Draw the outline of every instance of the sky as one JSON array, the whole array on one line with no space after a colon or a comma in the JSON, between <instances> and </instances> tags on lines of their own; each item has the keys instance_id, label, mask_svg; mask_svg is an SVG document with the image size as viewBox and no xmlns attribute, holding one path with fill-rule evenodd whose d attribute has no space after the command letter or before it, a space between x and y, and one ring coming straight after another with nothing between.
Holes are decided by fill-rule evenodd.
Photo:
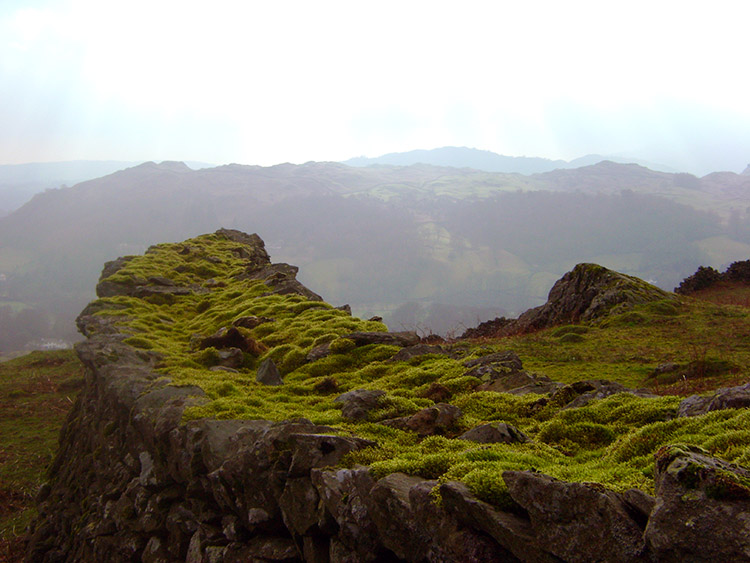
<instances>
[{"instance_id":1,"label":"sky","mask_svg":"<svg viewBox=\"0 0 750 563\"><path fill-rule=\"evenodd\" d=\"M741 172L750 161L750 118L747 31L750 3L743 1L498 1L262 1L200 1L4 0L0 5L0 164L73 160L173 160L270 165L284 162L329 161L446 146L468 146L507 155L570 159L592 153L643 158L700 175L718 169Z\"/></svg>"}]
</instances>

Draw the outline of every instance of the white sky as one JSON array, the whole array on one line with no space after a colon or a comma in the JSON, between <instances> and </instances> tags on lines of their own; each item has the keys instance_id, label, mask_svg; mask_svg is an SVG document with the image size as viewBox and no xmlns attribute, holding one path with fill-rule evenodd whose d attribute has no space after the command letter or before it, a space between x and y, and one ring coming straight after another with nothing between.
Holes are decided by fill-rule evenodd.
<instances>
[{"instance_id":1,"label":"white sky","mask_svg":"<svg viewBox=\"0 0 750 563\"><path fill-rule=\"evenodd\" d=\"M742 1L485 1L297 1L5 0L0 5L0 164L80 159L177 160L268 165L286 161L331 160L450 145L475 147L503 154L571 159L589 153L636 155L698 173L716 169L742 170L750 160L750 74L747 67L750 2Z\"/></svg>"}]
</instances>

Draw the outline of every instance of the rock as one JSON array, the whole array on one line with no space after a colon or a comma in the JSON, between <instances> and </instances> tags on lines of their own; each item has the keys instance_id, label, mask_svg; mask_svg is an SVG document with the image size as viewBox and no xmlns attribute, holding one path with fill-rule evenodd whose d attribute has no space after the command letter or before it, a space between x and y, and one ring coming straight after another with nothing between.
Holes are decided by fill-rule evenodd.
<instances>
[{"instance_id":1,"label":"rock","mask_svg":"<svg viewBox=\"0 0 750 563\"><path fill-rule=\"evenodd\" d=\"M525 389L517 394L523 394L531 392L536 393L550 393L563 385L553 381L545 376L540 376L523 371L503 375L493 372L488 376L493 378L475 388L476 390L483 391L508 392L521 388Z\"/></svg>"},{"instance_id":2,"label":"rock","mask_svg":"<svg viewBox=\"0 0 750 563\"><path fill-rule=\"evenodd\" d=\"M524 333L552 326L599 320L611 314L625 311L637 304L676 298L673 294L664 291L640 279L613 271L598 265L581 263L554 284L544 305L528 310L517 319L505 325L499 330L498 335L507 335Z\"/></svg>"},{"instance_id":3,"label":"rock","mask_svg":"<svg viewBox=\"0 0 750 563\"><path fill-rule=\"evenodd\" d=\"M673 445L661 448L655 455L656 465L655 477L657 500L645 531L645 538L653 560L661 562L706 561L750 561L750 471L710 456L700 448Z\"/></svg>"},{"instance_id":4,"label":"rock","mask_svg":"<svg viewBox=\"0 0 750 563\"><path fill-rule=\"evenodd\" d=\"M425 408L410 416L382 421L381 424L405 430L415 431L419 436L425 436L439 434L444 434L454 428L458 420L463 414L461 410L456 406L445 403L439 403L433 406Z\"/></svg>"},{"instance_id":5,"label":"rock","mask_svg":"<svg viewBox=\"0 0 750 563\"><path fill-rule=\"evenodd\" d=\"M247 353L257 356L266 350L265 346L248 336L244 335L234 326L228 328L224 327L220 329L214 334L199 341L198 348L203 349L210 347L218 349L235 348Z\"/></svg>"},{"instance_id":6,"label":"rock","mask_svg":"<svg viewBox=\"0 0 750 563\"><path fill-rule=\"evenodd\" d=\"M657 396L645 390L635 390L628 388L621 384L606 380L586 380L566 385L556 390L550 397L550 402L565 409L581 407L594 400L599 400L618 393L630 393L642 398L653 398Z\"/></svg>"},{"instance_id":7,"label":"rock","mask_svg":"<svg viewBox=\"0 0 750 563\"><path fill-rule=\"evenodd\" d=\"M560 561L559 559L539 546L537 538L531 525L527 518L499 510L473 496L469 490L464 484L456 482L449 482L441 485L440 490L443 506L449 513L454 514L461 523L469 528L482 531L491 537L505 550L509 551L507 559L500 559L500 561L513 561L514 556L520 561L529 561L551 563Z\"/></svg>"},{"instance_id":8,"label":"rock","mask_svg":"<svg viewBox=\"0 0 750 563\"><path fill-rule=\"evenodd\" d=\"M247 271L253 271L260 268L270 263L270 258L265 249L264 241L256 234L247 234L238 230L228 229L219 229L214 233L239 244L237 248L233 249L233 254L237 257L243 259L247 262Z\"/></svg>"},{"instance_id":9,"label":"rock","mask_svg":"<svg viewBox=\"0 0 750 563\"><path fill-rule=\"evenodd\" d=\"M289 563L296 563L300 561L298 550L292 538L281 536L258 536L242 544L229 544L224 551L224 563L268 562Z\"/></svg>"},{"instance_id":10,"label":"rock","mask_svg":"<svg viewBox=\"0 0 750 563\"><path fill-rule=\"evenodd\" d=\"M259 383L266 385L277 386L283 384L283 380L275 364L271 358L264 359L258 367L256 379Z\"/></svg>"},{"instance_id":11,"label":"rock","mask_svg":"<svg viewBox=\"0 0 750 563\"><path fill-rule=\"evenodd\" d=\"M489 338L497 336L504 327L514 321L503 317L498 317L493 320L486 321L481 323L477 327L468 329L458 338L461 339Z\"/></svg>"},{"instance_id":12,"label":"rock","mask_svg":"<svg viewBox=\"0 0 750 563\"><path fill-rule=\"evenodd\" d=\"M377 444L373 441L361 438L313 434L291 434L288 443L292 453L291 462L288 471L289 477L300 477L309 474L311 469L320 467L335 466L347 453L368 447L372 447Z\"/></svg>"},{"instance_id":13,"label":"rock","mask_svg":"<svg viewBox=\"0 0 750 563\"><path fill-rule=\"evenodd\" d=\"M365 420L368 416L369 412L378 408L379 402L381 397L385 396L385 391L379 390L372 390L358 389L343 394L334 399L334 403L341 404L343 418L348 421L354 421Z\"/></svg>"},{"instance_id":14,"label":"rock","mask_svg":"<svg viewBox=\"0 0 750 563\"><path fill-rule=\"evenodd\" d=\"M390 345L402 347L413 346L420 343L420 337L414 332L407 331L405 332L354 332L343 337L353 341L358 347L373 344Z\"/></svg>"},{"instance_id":15,"label":"rock","mask_svg":"<svg viewBox=\"0 0 750 563\"><path fill-rule=\"evenodd\" d=\"M656 499L649 495L638 489L630 489L621 494L621 498L625 503L629 513L640 527L644 529L656 503Z\"/></svg>"},{"instance_id":16,"label":"rock","mask_svg":"<svg viewBox=\"0 0 750 563\"><path fill-rule=\"evenodd\" d=\"M260 316L262 317L254 316L243 316L233 321L232 325L235 327L240 327L248 329L253 329L262 324L270 322L274 322L274 319L268 317Z\"/></svg>"},{"instance_id":17,"label":"rock","mask_svg":"<svg viewBox=\"0 0 750 563\"><path fill-rule=\"evenodd\" d=\"M503 352L489 354L484 356L463 362L464 367L473 368L484 366L490 366L499 373L514 373L523 369L522 361L515 352L508 350Z\"/></svg>"},{"instance_id":18,"label":"rock","mask_svg":"<svg viewBox=\"0 0 750 563\"><path fill-rule=\"evenodd\" d=\"M465 562L488 562L495 561L512 562L518 560L510 552L503 548L490 536L478 528L465 526L456 515L451 513L441 504L435 502L432 491L438 485L438 481L422 481L412 486L408 491L410 508L414 521L420 523L416 527L418 533L411 542L415 546L414 555L424 561Z\"/></svg>"},{"instance_id":19,"label":"rock","mask_svg":"<svg viewBox=\"0 0 750 563\"><path fill-rule=\"evenodd\" d=\"M310 352L306 356L306 360L309 362L313 362L324 358L330 355L330 341L313 347Z\"/></svg>"},{"instance_id":20,"label":"rock","mask_svg":"<svg viewBox=\"0 0 750 563\"><path fill-rule=\"evenodd\" d=\"M529 438L522 432L513 426L502 422L496 422L478 426L458 436L459 439L481 443L520 443L529 441Z\"/></svg>"},{"instance_id":21,"label":"rock","mask_svg":"<svg viewBox=\"0 0 750 563\"><path fill-rule=\"evenodd\" d=\"M386 561L385 550L376 526L371 517L368 508L368 500L375 483L368 469L361 468L331 470L315 469L311 471L311 479L317 490L325 509L318 526L322 530L337 531L331 542L331 561Z\"/></svg>"},{"instance_id":22,"label":"rock","mask_svg":"<svg viewBox=\"0 0 750 563\"><path fill-rule=\"evenodd\" d=\"M418 393L417 396L421 398L427 398L437 403L444 402L448 400L454 394L446 386L434 381L428 388Z\"/></svg>"},{"instance_id":23,"label":"rock","mask_svg":"<svg viewBox=\"0 0 750 563\"><path fill-rule=\"evenodd\" d=\"M320 498L317 490L308 476L303 477L287 479L284 491L279 499L279 504L286 527L293 532L302 536L313 533L321 518L319 506Z\"/></svg>"},{"instance_id":24,"label":"rock","mask_svg":"<svg viewBox=\"0 0 750 563\"><path fill-rule=\"evenodd\" d=\"M221 371L229 373L239 373L239 370L237 369L232 368L224 366L219 365L217 366L213 366L209 368L209 371Z\"/></svg>"},{"instance_id":25,"label":"rock","mask_svg":"<svg viewBox=\"0 0 750 563\"><path fill-rule=\"evenodd\" d=\"M448 354L441 346L437 346L424 344L419 344L411 346L405 347L388 359L387 362L407 361L413 358L429 354L446 355Z\"/></svg>"},{"instance_id":26,"label":"rock","mask_svg":"<svg viewBox=\"0 0 750 563\"><path fill-rule=\"evenodd\" d=\"M345 304L334 308L345 312L349 315L351 316L352 314L352 310L350 305L349 304Z\"/></svg>"},{"instance_id":27,"label":"rock","mask_svg":"<svg viewBox=\"0 0 750 563\"><path fill-rule=\"evenodd\" d=\"M167 287L171 287L176 286L176 283L172 280L168 278L161 276L151 276L147 279L148 283L155 285L159 285Z\"/></svg>"},{"instance_id":28,"label":"rock","mask_svg":"<svg viewBox=\"0 0 750 563\"><path fill-rule=\"evenodd\" d=\"M379 480L372 489L366 500L368 511L386 547L402 560L413 561L422 561L425 549L424 542L419 541L418 528L412 513L409 497L410 489L425 480L419 477L409 476L402 473L393 473Z\"/></svg>"},{"instance_id":29,"label":"rock","mask_svg":"<svg viewBox=\"0 0 750 563\"><path fill-rule=\"evenodd\" d=\"M227 368L236 369L242 367L244 360L244 355L241 349L235 348L225 348L227 349L218 350L218 357L219 365Z\"/></svg>"},{"instance_id":30,"label":"rock","mask_svg":"<svg viewBox=\"0 0 750 563\"><path fill-rule=\"evenodd\" d=\"M719 389L711 396L706 397L697 395L694 395L681 401L678 411L678 416L698 416L716 410L735 408L745 408L750 407L750 382L739 386Z\"/></svg>"},{"instance_id":31,"label":"rock","mask_svg":"<svg viewBox=\"0 0 750 563\"><path fill-rule=\"evenodd\" d=\"M298 271L298 267L283 263L269 264L259 268L249 270L241 276L241 279L259 280L272 289L271 293L280 295L297 294L302 296L311 301L323 301L322 297L307 288L296 279L296 275Z\"/></svg>"},{"instance_id":32,"label":"rock","mask_svg":"<svg viewBox=\"0 0 750 563\"><path fill-rule=\"evenodd\" d=\"M539 546L546 551L566 561L618 561L627 562L643 560L644 542L642 536L643 530L629 514L627 505L618 494L594 483L571 483L559 481L548 476L528 471L504 471L503 476L511 496L528 514Z\"/></svg>"}]
</instances>

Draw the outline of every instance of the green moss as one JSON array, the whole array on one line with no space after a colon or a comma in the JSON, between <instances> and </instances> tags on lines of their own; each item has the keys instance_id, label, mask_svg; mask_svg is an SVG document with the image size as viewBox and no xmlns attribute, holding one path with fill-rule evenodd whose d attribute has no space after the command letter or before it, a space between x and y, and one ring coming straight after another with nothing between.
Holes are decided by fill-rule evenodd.
<instances>
[{"instance_id":1,"label":"green moss","mask_svg":"<svg viewBox=\"0 0 750 563\"><path fill-rule=\"evenodd\" d=\"M344 354L353 350L356 348L355 342L350 339L346 338L337 338L331 342L329 349L330 352L334 354Z\"/></svg>"},{"instance_id":2,"label":"green moss","mask_svg":"<svg viewBox=\"0 0 750 563\"><path fill-rule=\"evenodd\" d=\"M560 338L560 342L567 343L575 343L582 342L586 339L581 334L575 333L564 333Z\"/></svg>"},{"instance_id":3,"label":"green moss","mask_svg":"<svg viewBox=\"0 0 750 563\"><path fill-rule=\"evenodd\" d=\"M137 348L146 349L151 349L154 347L153 343L145 338L135 336L124 339L124 342L128 344Z\"/></svg>"}]
</instances>

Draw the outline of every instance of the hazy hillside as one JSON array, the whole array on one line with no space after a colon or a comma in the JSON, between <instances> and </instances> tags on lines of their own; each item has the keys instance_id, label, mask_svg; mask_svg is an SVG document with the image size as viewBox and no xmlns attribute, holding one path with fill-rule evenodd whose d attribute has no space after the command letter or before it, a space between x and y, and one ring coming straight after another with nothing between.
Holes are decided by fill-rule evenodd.
<instances>
[{"instance_id":1,"label":"hazy hillside","mask_svg":"<svg viewBox=\"0 0 750 563\"><path fill-rule=\"evenodd\" d=\"M463 168L469 168L492 172L530 174L541 173L563 168L575 168L596 164L604 160L608 160L623 163L635 163L656 170L676 172L668 166L639 160L591 154L580 157L571 161L557 160L535 157L514 157L501 155L489 151L464 147L444 147L428 150L416 150L399 153L390 153L378 157L368 158L363 156L350 159L343 163L352 166L363 166L384 165L407 166L415 164L425 164Z\"/></svg>"},{"instance_id":2,"label":"hazy hillside","mask_svg":"<svg viewBox=\"0 0 750 563\"><path fill-rule=\"evenodd\" d=\"M135 166L139 162L125 161L68 161L64 162L29 163L10 165L0 165L0 216L6 215L30 200L33 195L48 189L55 189L64 186L71 186L78 183L110 174L116 171ZM190 166L195 169L209 166L202 163L191 163Z\"/></svg>"},{"instance_id":3,"label":"hazy hillside","mask_svg":"<svg viewBox=\"0 0 750 563\"><path fill-rule=\"evenodd\" d=\"M606 162L574 170L562 170L529 176L425 165L353 167L338 163L287 164L269 167L230 165L193 171L183 163L144 164L71 187L38 194L26 205L0 220L0 290L0 349L22 345L32 337L75 336L71 321L91 296L103 261L145 250L150 244L178 240L224 227L260 233L274 260L300 265L304 284L317 288L330 303L350 303L359 316L382 315L394 328L407 327L443 332L458 331L500 314L515 314L542 302L555 279L578 262L593 261L652 281L669 290L702 264L718 267L750 257L750 218L747 213L750 176L725 173L699 177L650 171L644 167Z\"/></svg>"}]
</instances>

